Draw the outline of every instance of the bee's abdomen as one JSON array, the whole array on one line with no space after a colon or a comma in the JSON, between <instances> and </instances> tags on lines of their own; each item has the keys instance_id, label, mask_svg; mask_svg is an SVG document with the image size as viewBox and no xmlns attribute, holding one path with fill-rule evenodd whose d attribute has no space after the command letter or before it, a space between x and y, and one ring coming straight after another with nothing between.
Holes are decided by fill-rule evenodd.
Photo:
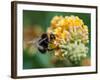
<instances>
[{"instance_id":1,"label":"bee's abdomen","mask_svg":"<svg viewBox=\"0 0 100 80\"><path fill-rule=\"evenodd\" d=\"M45 53L46 51L46 49L44 48L42 49L38 48L38 49L41 53Z\"/></svg>"}]
</instances>

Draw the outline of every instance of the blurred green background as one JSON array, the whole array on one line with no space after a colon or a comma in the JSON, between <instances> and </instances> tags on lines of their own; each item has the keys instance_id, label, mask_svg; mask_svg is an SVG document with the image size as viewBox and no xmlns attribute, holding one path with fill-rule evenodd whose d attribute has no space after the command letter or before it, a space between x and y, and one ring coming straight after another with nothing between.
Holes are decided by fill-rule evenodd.
<instances>
[{"instance_id":1,"label":"blurred green background","mask_svg":"<svg viewBox=\"0 0 100 80\"><path fill-rule=\"evenodd\" d=\"M37 11L23 10L23 28L24 32L23 37L23 69L28 69L41 68L45 68L60 67L67 67L69 66L65 61L61 61L59 60L51 54L52 52L51 53L41 54L37 49L35 45L31 44L27 44L27 42L37 38L38 37L43 33L46 32L47 28L50 27L50 23L52 18L57 15L58 16L70 16L72 15L77 16L82 19L84 23L88 26L89 30L89 39L90 39L91 22L91 15L88 13L77 13L63 12L59 12L43 11ZM91 53L89 49L89 51L88 55L90 59L90 53ZM90 49L90 43L89 41L89 48ZM75 65L70 65L70 66L74 66ZM90 41L92 40L90 40L89 40Z\"/></svg>"}]
</instances>

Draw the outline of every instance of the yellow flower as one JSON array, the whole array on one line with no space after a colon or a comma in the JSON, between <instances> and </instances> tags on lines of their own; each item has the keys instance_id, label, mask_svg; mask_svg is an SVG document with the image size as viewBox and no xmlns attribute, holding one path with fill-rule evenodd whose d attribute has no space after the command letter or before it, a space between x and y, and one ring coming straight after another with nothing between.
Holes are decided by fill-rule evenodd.
<instances>
[{"instance_id":1,"label":"yellow flower","mask_svg":"<svg viewBox=\"0 0 100 80\"><path fill-rule=\"evenodd\" d=\"M51 20L51 24L52 28L56 28L59 20L60 20L64 17L60 16L56 16Z\"/></svg>"},{"instance_id":2,"label":"yellow flower","mask_svg":"<svg viewBox=\"0 0 100 80\"><path fill-rule=\"evenodd\" d=\"M61 27L57 27L59 28L54 29L54 34L60 34L62 32L62 28Z\"/></svg>"},{"instance_id":3,"label":"yellow flower","mask_svg":"<svg viewBox=\"0 0 100 80\"><path fill-rule=\"evenodd\" d=\"M48 32L51 32L55 34L56 36L57 43L58 42L60 42L60 40L64 40L67 41L65 40L69 41L75 39L73 38L77 39L74 37L80 36L81 41L85 42L89 42L87 41L88 39L88 26L86 25L84 25L84 23L82 19L81 20L78 16L74 16L73 15L69 16L64 16L66 17L60 16L54 16L52 20L51 21L51 25L50 26L52 27L48 28ZM87 39L86 37L87 35Z\"/></svg>"},{"instance_id":4,"label":"yellow flower","mask_svg":"<svg viewBox=\"0 0 100 80\"><path fill-rule=\"evenodd\" d=\"M88 28L87 25L84 25L83 28L86 32L88 32Z\"/></svg>"},{"instance_id":5,"label":"yellow flower","mask_svg":"<svg viewBox=\"0 0 100 80\"><path fill-rule=\"evenodd\" d=\"M64 59L65 54L62 52L61 53L60 45L63 44L72 42L76 40L80 40L83 44L85 44L89 43L88 28L88 26L84 24L83 20L81 19L77 16L72 15L70 16L64 16L66 17L60 16L54 16L52 20L51 19L51 24L47 31L48 33L52 33L55 34L55 40L52 42L53 43L48 45L52 48L56 48L55 47L57 48L54 53L54 55L60 58L60 59Z\"/></svg>"}]
</instances>

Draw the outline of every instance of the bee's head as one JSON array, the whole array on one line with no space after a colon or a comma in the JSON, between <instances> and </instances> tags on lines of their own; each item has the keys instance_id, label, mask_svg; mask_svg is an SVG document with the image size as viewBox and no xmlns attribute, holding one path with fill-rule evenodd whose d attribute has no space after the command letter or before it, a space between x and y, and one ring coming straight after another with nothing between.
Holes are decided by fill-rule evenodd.
<instances>
[{"instance_id":1,"label":"bee's head","mask_svg":"<svg viewBox=\"0 0 100 80\"><path fill-rule=\"evenodd\" d=\"M50 40L54 40L55 39L55 35L51 33L50 36Z\"/></svg>"},{"instance_id":2,"label":"bee's head","mask_svg":"<svg viewBox=\"0 0 100 80\"><path fill-rule=\"evenodd\" d=\"M41 39L47 38L50 42L51 41L55 39L55 35L52 33L45 33L41 35Z\"/></svg>"},{"instance_id":3,"label":"bee's head","mask_svg":"<svg viewBox=\"0 0 100 80\"><path fill-rule=\"evenodd\" d=\"M45 33L44 32L41 36L41 39L47 38L49 36Z\"/></svg>"}]
</instances>

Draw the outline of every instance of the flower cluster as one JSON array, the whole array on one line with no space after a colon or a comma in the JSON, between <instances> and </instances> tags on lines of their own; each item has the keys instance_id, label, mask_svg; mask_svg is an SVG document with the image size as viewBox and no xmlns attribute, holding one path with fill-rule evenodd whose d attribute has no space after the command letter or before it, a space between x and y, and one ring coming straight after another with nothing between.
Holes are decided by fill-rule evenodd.
<instances>
[{"instance_id":1,"label":"flower cluster","mask_svg":"<svg viewBox=\"0 0 100 80\"><path fill-rule=\"evenodd\" d=\"M72 16L64 16L66 17L60 16L54 16L52 20L51 19L51 24L47 31L47 33L51 33L55 34L56 39L54 40L52 46L50 43L50 47L55 48L53 47L57 47L57 50L55 50L54 54L62 59L66 58L66 55L68 59L73 62L77 63L78 59L79 61L83 58L87 56L88 51L88 47L86 46L89 42L89 37L88 26L84 24L83 20L81 19L77 16L70 15Z\"/></svg>"}]
</instances>

